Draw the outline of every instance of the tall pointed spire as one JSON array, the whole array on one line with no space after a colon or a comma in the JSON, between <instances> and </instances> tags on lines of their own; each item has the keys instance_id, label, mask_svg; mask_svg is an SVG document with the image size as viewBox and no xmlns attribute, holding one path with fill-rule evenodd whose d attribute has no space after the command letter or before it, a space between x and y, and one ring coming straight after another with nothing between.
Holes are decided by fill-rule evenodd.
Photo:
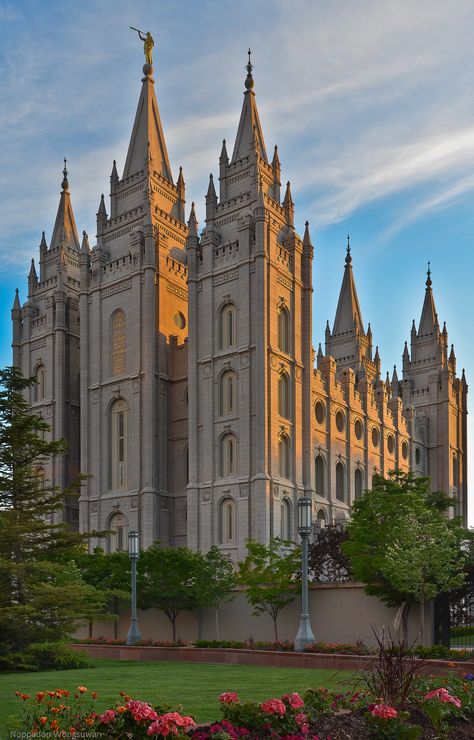
<instances>
[{"instance_id":1,"label":"tall pointed spire","mask_svg":"<svg viewBox=\"0 0 474 740\"><path fill-rule=\"evenodd\" d=\"M294 227L294 203L292 199L290 182L288 180L286 187L285 196L282 205L285 210L286 214L286 221L289 226Z\"/></svg>"},{"instance_id":2,"label":"tall pointed spire","mask_svg":"<svg viewBox=\"0 0 474 740\"><path fill-rule=\"evenodd\" d=\"M21 307L19 297L19 290L17 287L15 290L15 296L12 308L12 311L20 311Z\"/></svg>"},{"instance_id":3,"label":"tall pointed spire","mask_svg":"<svg viewBox=\"0 0 474 740\"><path fill-rule=\"evenodd\" d=\"M195 211L195 205L192 201L190 216L188 222L188 232L189 236L198 237L198 223Z\"/></svg>"},{"instance_id":4,"label":"tall pointed spire","mask_svg":"<svg viewBox=\"0 0 474 740\"><path fill-rule=\"evenodd\" d=\"M257 143L260 156L268 163L262 130L255 98L254 87L254 82L252 74L253 66L251 62L251 52L249 48L248 54L249 60L246 66L247 74L245 85L244 99L238 128L231 163L246 156L255 149L255 142Z\"/></svg>"},{"instance_id":5,"label":"tall pointed spire","mask_svg":"<svg viewBox=\"0 0 474 740\"><path fill-rule=\"evenodd\" d=\"M50 248L54 249L61 244L66 247L73 249L79 250L79 242L71 201L68 178L67 161L65 157L64 161L63 178L61 185L61 191L60 200L51 240Z\"/></svg>"},{"instance_id":6,"label":"tall pointed spire","mask_svg":"<svg viewBox=\"0 0 474 740\"><path fill-rule=\"evenodd\" d=\"M154 90L153 67L149 64L145 64L143 68L142 88L139 100L123 173L123 179L143 170L145 161L149 161L149 166L160 174L172 184L173 179L157 102Z\"/></svg>"},{"instance_id":7,"label":"tall pointed spire","mask_svg":"<svg viewBox=\"0 0 474 740\"><path fill-rule=\"evenodd\" d=\"M333 334L338 334L349 331L354 328L354 324L359 330L364 331L362 318L352 268L352 260L349 234L347 238L347 243L344 275L338 302L333 330Z\"/></svg>"},{"instance_id":8,"label":"tall pointed spire","mask_svg":"<svg viewBox=\"0 0 474 740\"><path fill-rule=\"evenodd\" d=\"M427 277L426 283L425 296L418 331L418 335L422 335L431 333L434 331L437 321L437 316L432 289L430 262L428 262Z\"/></svg>"}]
</instances>

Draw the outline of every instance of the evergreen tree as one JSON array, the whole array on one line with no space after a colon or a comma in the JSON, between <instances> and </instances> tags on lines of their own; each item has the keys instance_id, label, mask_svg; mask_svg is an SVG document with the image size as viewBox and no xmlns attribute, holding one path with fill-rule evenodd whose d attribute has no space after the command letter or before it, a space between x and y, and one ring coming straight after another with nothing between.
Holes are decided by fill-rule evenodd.
<instances>
[{"instance_id":1,"label":"evergreen tree","mask_svg":"<svg viewBox=\"0 0 474 740\"><path fill-rule=\"evenodd\" d=\"M93 586L84 583L75 564L67 561L79 544L85 541L85 536L73 531L65 524L52 522L53 514L62 509L64 496L74 494L74 490L60 491L38 472L54 462L54 458L65 453L67 446L64 440L47 441L46 436L50 430L48 424L39 416L31 412L25 397L25 391L35 383L34 379L25 379L17 368L8 367L0 371L0 652L0 666L9 668L28 667L32 668L41 666L40 643L61 641L74 633L76 621L103 607L104 597Z\"/></svg>"}]
</instances>

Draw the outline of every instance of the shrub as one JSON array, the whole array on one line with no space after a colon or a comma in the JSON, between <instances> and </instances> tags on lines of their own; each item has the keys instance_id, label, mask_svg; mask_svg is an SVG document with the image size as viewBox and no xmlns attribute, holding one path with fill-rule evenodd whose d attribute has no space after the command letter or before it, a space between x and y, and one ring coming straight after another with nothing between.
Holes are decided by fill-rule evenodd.
<instances>
[{"instance_id":1,"label":"shrub","mask_svg":"<svg viewBox=\"0 0 474 740\"><path fill-rule=\"evenodd\" d=\"M74 669L90 667L91 663L91 659L85 654L71 649L65 643L59 642L44 642L46 643L31 644L28 649L20 653L12 653L8 655L2 655L0 658L0 670L7 671L23 672L47 670Z\"/></svg>"}]
</instances>

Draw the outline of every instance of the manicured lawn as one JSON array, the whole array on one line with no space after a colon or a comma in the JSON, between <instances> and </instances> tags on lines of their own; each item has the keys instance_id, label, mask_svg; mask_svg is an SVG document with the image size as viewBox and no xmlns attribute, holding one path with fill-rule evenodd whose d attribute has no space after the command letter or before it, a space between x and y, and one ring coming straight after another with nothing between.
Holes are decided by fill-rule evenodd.
<instances>
[{"instance_id":1,"label":"manicured lawn","mask_svg":"<svg viewBox=\"0 0 474 740\"><path fill-rule=\"evenodd\" d=\"M336 674L331 670L283 668L271 668L256 666L230 666L226 665L162 662L143 662L103 660L94 660L94 667L86 669L0 675L0 737L4 736L7 717L15 712L17 701L15 690L35 696L35 692L62 688L74 691L79 684L98 691L97 707L101 709L114 704L120 691L124 691L132 697L159 703L182 704L186 713L191 714L200 723L221 717L217 697L223 691L236 691L242 699L262 700L293 691L303 692L306 688L323 686L333 688L348 680L352 674L341 671Z\"/></svg>"}]
</instances>

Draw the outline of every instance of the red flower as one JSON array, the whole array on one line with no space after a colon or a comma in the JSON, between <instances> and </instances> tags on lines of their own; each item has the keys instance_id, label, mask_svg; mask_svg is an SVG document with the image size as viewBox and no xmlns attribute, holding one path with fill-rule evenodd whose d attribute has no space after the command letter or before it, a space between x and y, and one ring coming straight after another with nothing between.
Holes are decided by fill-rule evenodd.
<instances>
[{"instance_id":1,"label":"red flower","mask_svg":"<svg viewBox=\"0 0 474 740\"><path fill-rule=\"evenodd\" d=\"M282 696L282 700L287 701L292 709L298 709L304 706L304 702L298 693L294 692L291 694L286 694Z\"/></svg>"},{"instance_id":2,"label":"red flower","mask_svg":"<svg viewBox=\"0 0 474 740\"><path fill-rule=\"evenodd\" d=\"M272 714L282 716L286 713L286 708L284 703L279 699L271 699L262 703L260 706L263 712L267 714Z\"/></svg>"},{"instance_id":3,"label":"red flower","mask_svg":"<svg viewBox=\"0 0 474 740\"><path fill-rule=\"evenodd\" d=\"M372 715L385 719L389 719L396 718L398 713L394 708L387 705L381 704L375 704L371 710L369 710Z\"/></svg>"},{"instance_id":4,"label":"red flower","mask_svg":"<svg viewBox=\"0 0 474 740\"><path fill-rule=\"evenodd\" d=\"M223 692L219 697L219 701L224 704L238 703L239 699L237 693L233 692Z\"/></svg>"},{"instance_id":5,"label":"red flower","mask_svg":"<svg viewBox=\"0 0 474 740\"><path fill-rule=\"evenodd\" d=\"M45 694L44 692L37 692L36 695L36 699L38 703L42 702L43 698L44 698Z\"/></svg>"}]
</instances>

